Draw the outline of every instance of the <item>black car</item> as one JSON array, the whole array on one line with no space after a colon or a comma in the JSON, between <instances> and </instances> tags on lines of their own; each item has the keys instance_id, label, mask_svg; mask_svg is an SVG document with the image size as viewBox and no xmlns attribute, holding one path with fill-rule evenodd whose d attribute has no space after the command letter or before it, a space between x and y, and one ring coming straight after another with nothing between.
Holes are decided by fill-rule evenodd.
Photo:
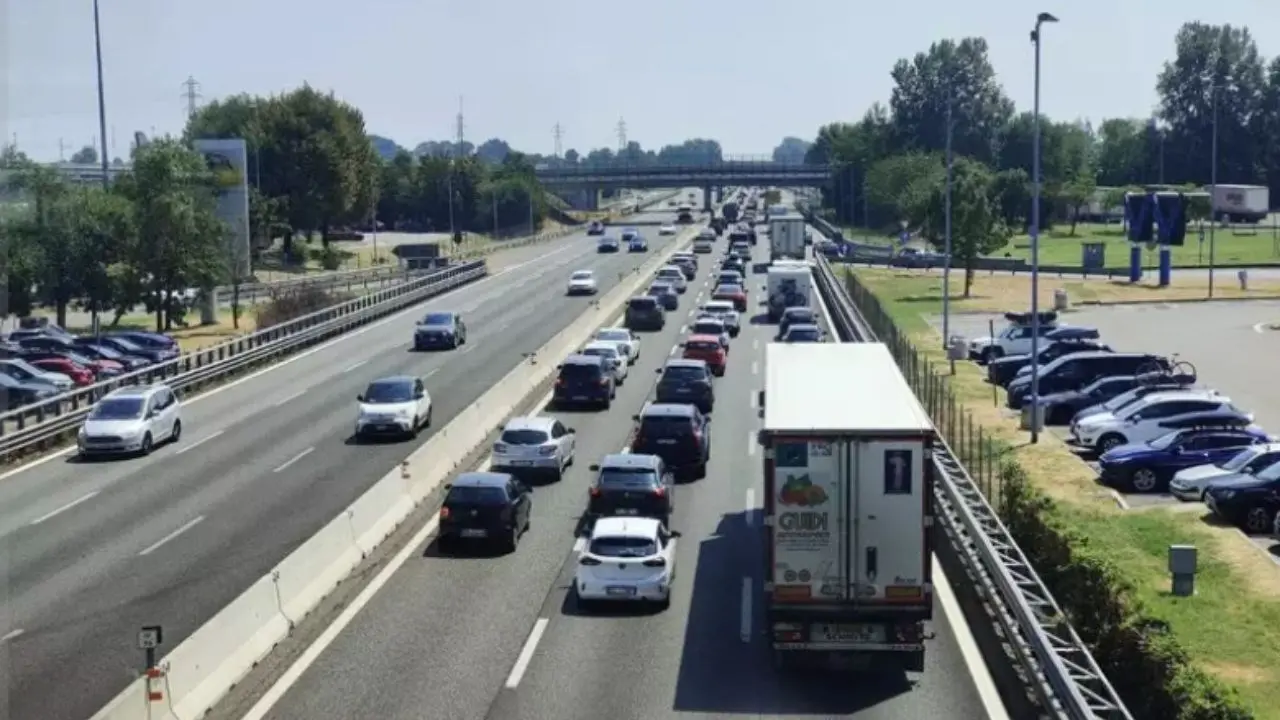
<instances>
[{"instance_id":1,"label":"black car","mask_svg":"<svg viewBox=\"0 0 1280 720\"><path fill-rule=\"evenodd\" d=\"M1063 356L1039 368L1039 392L1040 396L1081 388L1091 384L1099 378L1120 375L1133 375L1151 372L1168 372L1172 366L1166 358L1148 353L1111 353L1099 351L1086 351ZM1008 386L1006 406L1019 411L1030 396L1031 376L1016 377Z\"/></svg>"},{"instance_id":2,"label":"black car","mask_svg":"<svg viewBox=\"0 0 1280 720\"><path fill-rule=\"evenodd\" d=\"M630 298L624 316L624 324L627 329L635 331L644 330L652 330L659 331L665 328L666 313L656 297L649 296L639 296Z\"/></svg>"},{"instance_id":3,"label":"black car","mask_svg":"<svg viewBox=\"0 0 1280 720\"><path fill-rule=\"evenodd\" d=\"M1138 386L1140 377L1131 375L1104 377L1079 390L1070 390L1040 397L1040 402L1044 409L1044 423L1052 425L1067 425L1077 413L1092 406L1104 403Z\"/></svg>"},{"instance_id":4,"label":"black car","mask_svg":"<svg viewBox=\"0 0 1280 720\"><path fill-rule=\"evenodd\" d=\"M104 336L98 337L85 336L75 338L74 343L79 346L103 346L122 354L142 358L149 363L158 363L172 358L172 353L155 349L142 347L130 341L120 337Z\"/></svg>"},{"instance_id":5,"label":"black car","mask_svg":"<svg viewBox=\"0 0 1280 720\"><path fill-rule=\"evenodd\" d=\"M467 342L467 326L460 314L452 312L430 312L417 323L414 332L414 350L442 349L454 349Z\"/></svg>"},{"instance_id":6,"label":"black car","mask_svg":"<svg viewBox=\"0 0 1280 720\"><path fill-rule=\"evenodd\" d=\"M1280 481L1277 477L1277 470L1274 465L1254 475L1239 475L1223 481L1211 483L1204 493L1205 503L1214 515L1251 533L1260 534L1272 529L1274 521L1280 508Z\"/></svg>"},{"instance_id":7,"label":"black car","mask_svg":"<svg viewBox=\"0 0 1280 720\"><path fill-rule=\"evenodd\" d=\"M667 468L677 477L705 478L711 451L710 420L693 405L662 403L648 403L634 419L638 424L631 446L632 453L655 455L661 458Z\"/></svg>"},{"instance_id":8,"label":"black car","mask_svg":"<svg viewBox=\"0 0 1280 720\"><path fill-rule=\"evenodd\" d=\"M671 264L679 268L687 281L691 281L695 279L697 275L698 266L695 260L691 258L694 256L676 255L671 258Z\"/></svg>"},{"instance_id":9,"label":"black car","mask_svg":"<svg viewBox=\"0 0 1280 720\"><path fill-rule=\"evenodd\" d=\"M1006 387L1016 378L1023 369L1031 366L1031 354L1021 354L1000 357L989 362L987 366L987 378L990 383ZM1063 341L1050 344L1039 351L1038 365L1043 366L1059 358L1075 353L1092 351L1113 352L1112 348L1104 344L1086 341Z\"/></svg>"},{"instance_id":10,"label":"black car","mask_svg":"<svg viewBox=\"0 0 1280 720\"><path fill-rule=\"evenodd\" d=\"M595 405L603 409L609 409L616 394L615 375L605 357L575 354L566 358L558 368L558 373L553 392L553 401L557 407L564 407L585 404Z\"/></svg>"},{"instance_id":11,"label":"black car","mask_svg":"<svg viewBox=\"0 0 1280 720\"><path fill-rule=\"evenodd\" d=\"M120 363L128 371L138 370L152 364L148 359L132 355L128 355L101 344L93 343L83 343L75 342L76 352L98 360L111 360Z\"/></svg>"},{"instance_id":12,"label":"black car","mask_svg":"<svg viewBox=\"0 0 1280 720\"><path fill-rule=\"evenodd\" d=\"M678 309L679 303L679 297L677 291L670 284L664 283L654 283L647 289L646 294L658 301L663 310L668 311L673 311Z\"/></svg>"},{"instance_id":13,"label":"black car","mask_svg":"<svg viewBox=\"0 0 1280 720\"><path fill-rule=\"evenodd\" d=\"M687 403L696 406L701 412L708 413L713 411L715 400L713 384L713 376L707 363L702 360L680 358L668 360L665 366L656 370L660 376L656 389L656 399L658 403Z\"/></svg>"},{"instance_id":14,"label":"black car","mask_svg":"<svg viewBox=\"0 0 1280 720\"><path fill-rule=\"evenodd\" d=\"M532 501L529 488L509 474L489 472L464 472L446 487L447 492L440 511L436 548L447 553L454 549L459 542L473 541L498 543L507 553L515 550L522 534L529 527Z\"/></svg>"},{"instance_id":15,"label":"black car","mask_svg":"<svg viewBox=\"0 0 1280 720\"><path fill-rule=\"evenodd\" d=\"M637 516L657 519L669 527L671 515L674 511L674 478L661 457L653 454L627 453L606 455L599 464L589 466L598 475L589 489L587 515L593 518L613 516Z\"/></svg>"},{"instance_id":16,"label":"black car","mask_svg":"<svg viewBox=\"0 0 1280 720\"><path fill-rule=\"evenodd\" d=\"M791 307L783 311L779 321L777 338L781 339L785 334L792 324L808 325L817 325L819 321L815 310L809 307Z\"/></svg>"}]
</instances>

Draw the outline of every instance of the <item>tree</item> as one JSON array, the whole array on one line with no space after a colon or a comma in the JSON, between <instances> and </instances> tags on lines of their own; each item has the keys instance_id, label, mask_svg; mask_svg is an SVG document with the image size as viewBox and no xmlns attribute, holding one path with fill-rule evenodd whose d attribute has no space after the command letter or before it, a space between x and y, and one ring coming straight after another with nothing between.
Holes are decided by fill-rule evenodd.
<instances>
[{"instance_id":1,"label":"tree","mask_svg":"<svg viewBox=\"0 0 1280 720\"><path fill-rule=\"evenodd\" d=\"M71 155L70 162L77 164L95 164L99 161L99 157L97 149L90 145L86 145Z\"/></svg>"},{"instance_id":2,"label":"tree","mask_svg":"<svg viewBox=\"0 0 1280 720\"><path fill-rule=\"evenodd\" d=\"M773 150L772 156L773 162L788 164L799 164L803 163L810 146L809 142L800 138L788 136Z\"/></svg>"},{"instance_id":3,"label":"tree","mask_svg":"<svg viewBox=\"0 0 1280 720\"><path fill-rule=\"evenodd\" d=\"M953 160L951 203L952 212L951 239L952 264L961 266L965 269L964 297L970 297L976 258L1004 247L1008 237L1007 228L1000 220L998 208L993 196L995 178L986 166L968 158L960 157ZM946 184L944 171L941 181L936 173L927 177L932 183L925 186L924 179L912 185L908 192L908 211L932 245L940 249L945 248L945 200Z\"/></svg>"}]
</instances>

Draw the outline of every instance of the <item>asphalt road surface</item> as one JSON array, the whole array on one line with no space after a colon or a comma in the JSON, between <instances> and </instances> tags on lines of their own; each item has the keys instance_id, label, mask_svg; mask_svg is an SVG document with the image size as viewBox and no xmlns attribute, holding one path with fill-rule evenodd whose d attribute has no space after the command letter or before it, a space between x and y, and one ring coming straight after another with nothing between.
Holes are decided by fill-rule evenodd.
<instances>
[{"instance_id":1,"label":"asphalt road surface","mask_svg":"<svg viewBox=\"0 0 1280 720\"><path fill-rule=\"evenodd\" d=\"M595 269L602 295L646 260L649 254L596 254L594 239L579 234L554 243L517 249L499 274L354 332L264 372L224 387L184 406L182 442L160 448L151 457L82 463L66 453L0 476L0 534L5 538L2 641L9 672L9 717L48 720L84 720L140 673L143 658L134 645L139 626L163 625L166 648L172 648L330 520L432 434L425 430L416 442L354 446L351 439L356 397L373 378L407 373L424 377L434 402L434 428L441 428L522 360L574 320L590 299L565 297L565 282L573 269ZM469 324L469 342L457 351L418 353L409 351L413 323L428 310L459 310ZM668 239L653 237L650 246L655 252Z\"/></svg>"},{"instance_id":2,"label":"asphalt road surface","mask_svg":"<svg viewBox=\"0 0 1280 720\"><path fill-rule=\"evenodd\" d=\"M419 720L428 716L455 720L561 718L571 720L746 715L761 717L938 718L988 718L958 639L969 634L939 605L925 671L922 675L825 673L783 678L773 671L761 630L761 460L753 438L759 423L752 399L762 382L764 350L777 328L752 322L732 343L727 375L716 380L717 402L712 421L712 457L707 478L677 487L673 528L683 534L677 542L677 575L671 608L662 612L583 613L569 594L592 461L627 444L635 415L651 395L657 369L674 353L692 309L710 294L709 278L724 242L713 256L704 256L701 282L692 283L664 332L644 333L642 355L609 412L553 412L578 432L577 461L559 484L535 486L532 526L513 555L441 556L432 540L413 550L375 594L313 659L314 647L244 717L248 720L310 720L321 717ZM753 275L748 283L754 301L762 298L763 275ZM232 717L228 710L215 709L213 717Z\"/></svg>"}]
</instances>

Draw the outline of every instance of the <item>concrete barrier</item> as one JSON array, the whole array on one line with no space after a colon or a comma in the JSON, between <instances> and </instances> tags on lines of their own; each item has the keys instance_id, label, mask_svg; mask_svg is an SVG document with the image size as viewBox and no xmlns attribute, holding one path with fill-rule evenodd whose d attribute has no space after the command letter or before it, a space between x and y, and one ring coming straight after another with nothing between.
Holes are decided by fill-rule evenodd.
<instances>
[{"instance_id":1,"label":"concrete barrier","mask_svg":"<svg viewBox=\"0 0 1280 720\"><path fill-rule=\"evenodd\" d=\"M127 688L113 699L112 702L97 712L90 720L133 720L159 718L164 717L168 709L167 702L152 702L148 696L147 682L144 677L129 683ZM156 684L167 697L163 681Z\"/></svg>"},{"instance_id":2,"label":"concrete barrier","mask_svg":"<svg viewBox=\"0 0 1280 720\"><path fill-rule=\"evenodd\" d=\"M385 476L367 490L345 511L350 520L351 530L356 545L365 556L372 552L414 508L415 504L407 491L407 486L398 473L392 472Z\"/></svg>"},{"instance_id":3,"label":"concrete barrier","mask_svg":"<svg viewBox=\"0 0 1280 720\"><path fill-rule=\"evenodd\" d=\"M352 519L347 512L335 518L277 565L273 571L280 610L292 626L296 626L316 604L354 570L364 557L353 533Z\"/></svg>"}]
</instances>

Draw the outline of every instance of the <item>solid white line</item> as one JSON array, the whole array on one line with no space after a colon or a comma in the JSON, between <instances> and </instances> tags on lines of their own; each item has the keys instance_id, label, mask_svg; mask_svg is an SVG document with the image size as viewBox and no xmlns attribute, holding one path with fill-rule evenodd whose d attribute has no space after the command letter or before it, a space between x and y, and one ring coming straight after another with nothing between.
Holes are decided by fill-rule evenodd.
<instances>
[{"instance_id":1,"label":"solid white line","mask_svg":"<svg viewBox=\"0 0 1280 720\"><path fill-rule=\"evenodd\" d=\"M222 430L218 430L200 439L183 446L174 455L180 455L205 443L222 435L226 431Z\"/></svg>"},{"instance_id":2,"label":"solid white line","mask_svg":"<svg viewBox=\"0 0 1280 720\"><path fill-rule=\"evenodd\" d=\"M343 373L347 373L352 371L366 364L370 360L366 359L355 363L349 366L342 370Z\"/></svg>"},{"instance_id":3,"label":"solid white line","mask_svg":"<svg viewBox=\"0 0 1280 720\"><path fill-rule=\"evenodd\" d=\"M314 447L309 447L273 470L274 473L278 473L286 469L296 462L300 460L307 455L314 451Z\"/></svg>"},{"instance_id":4,"label":"solid white line","mask_svg":"<svg viewBox=\"0 0 1280 720\"><path fill-rule=\"evenodd\" d=\"M751 639L752 611L752 579L748 576L743 578L742 587L740 629L740 637L743 643L749 643Z\"/></svg>"},{"instance_id":5,"label":"solid white line","mask_svg":"<svg viewBox=\"0 0 1280 720\"><path fill-rule=\"evenodd\" d=\"M143 556L148 555L192 528L204 520L204 515L195 518L178 528L150 546L141 551L138 555Z\"/></svg>"},{"instance_id":6,"label":"solid white line","mask_svg":"<svg viewBox=\"0 0 1280 720\"><path fill-rule=\"evenodd\" d=\"M304 394L308 390L304 389L291 394L273 403L271 407L278 407L288 403Z\"/></svg>"},{"instance_id":7,"label":"solid white line","mask_svg":"<svg viewBox=\"0 0 1280 720\"><path fill-rule=\"evenodd\" d=\"M516 689L532 658L538 644L548 624L548 619L540 617L536 620L531 632L516 661L504 686L509 689Z\"/></svg>"},{"instance_id":8,"label":"solid white line","mask_svg":"<svg viewBox=\"0 0 1280 720\"><path fill-rule=\"evenodd\" d=\"M990 720L1008 720L1009 716L1000 697L993 680L973 637L972 632L964 616L949 580L936 555L932 557L934 586L943 611L951 622L955 637L964 662L968 669L985 710L985 716Z\"/></svg>"},{"instance_id":9,"label":"solid white line","mask_svg":"<svg viewBox=\"0 0 1280 720\"><path fill-rule=\"evenodd\" d=\"M97 495L100 491L95 490L84 495L54 510L31 521L29 525L36 525L44 522L87 501Z\"/></svg>"},{"instance_id":10,"label":"solid white line","mask_svg":"<svg viewBox=\"0 0 1280 720\"><path fill-rule=\"evenodd\" d=\"M11 631L0 637L0 642L6 642L13 639L17 638L25 632L24 629L19 628Z\"/></svg>"}]
</instances>

